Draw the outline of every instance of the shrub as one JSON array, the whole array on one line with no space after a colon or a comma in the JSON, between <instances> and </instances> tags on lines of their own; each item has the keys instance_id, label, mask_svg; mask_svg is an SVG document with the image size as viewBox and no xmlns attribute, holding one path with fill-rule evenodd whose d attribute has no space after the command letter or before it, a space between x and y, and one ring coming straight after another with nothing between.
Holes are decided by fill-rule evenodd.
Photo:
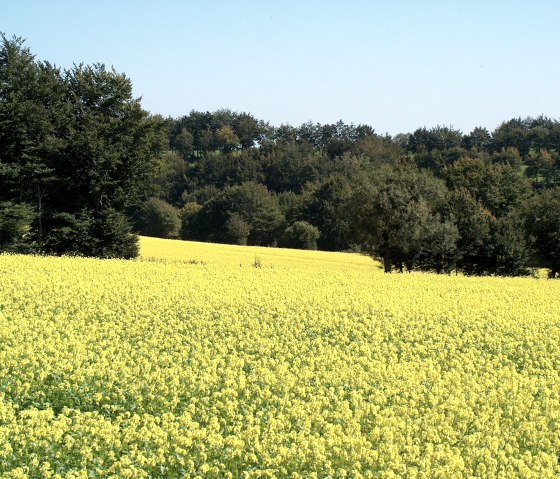
<instances>
[{"instance_id":1,"label":"shrub","mask_svg":"<svg viewBox=\"0 0 560 479\"><path fill-rule=\"evenodd\" d=\"M251 227L243 218L240 214L236 213L232 213L226 222L227 240L234 244L243 245L247 245L247 239L251 231Z\"/></svg>"},{"instance_id":2,"label":"shrub","mask_svg":"<svg viewBox=\"0 0 560 479\"><path fill-rule=\"evenodd\" d=\"M297 221L286 229L281 239L280 245L284 247L291 248L315 250L317 249L317 241L320 236L318 228L305 221Z\"/></svg>"},{"instance_id":3,"label":"shrub","mask_svg":"<svg viewBox=\"0 0 560 479\"><path fill-rule=\"evenodd\" d=\"M143 205L141 213L141 231L144 235L165 238L179 238L179 230L181 226L181 222L179 210L162 199L151 197Z\"/></svg>"},{"instance_id":4,"label":"shrub","mask_svg":"<svg viewBox=\"0 0 560 479\"><path fill-rule=\"evenodd\" d=\"M31 225L35 217L32 207L26 204L16 204L9 202L2 202L0 205L0 251L27 253L32 251L33 247L30 234L32 227Z\"/></svg>"},{"instance_id":5,"label":"shrub","mask_svg":"<svg viewBox=\"0 0 560 479\"><path fill-rule=\"evenodd\" d=\"M90 256L104 258L122 258L129 259L138 256L139 251L137 235L132 234L130 225L125 215L115 210L106 210L94 218L89 211L85 210L78 214L61 213L51 218L51 228L43 247L47 254Z\"/></svg>"}]
</instances>

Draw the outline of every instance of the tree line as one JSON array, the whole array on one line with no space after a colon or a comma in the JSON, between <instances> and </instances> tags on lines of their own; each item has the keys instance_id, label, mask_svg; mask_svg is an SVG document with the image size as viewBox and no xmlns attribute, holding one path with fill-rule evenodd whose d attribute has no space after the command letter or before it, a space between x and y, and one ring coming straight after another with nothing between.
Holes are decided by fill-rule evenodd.
<instances>
[{"instance_id":1,"label":"tree line","mask_svg":"<svg viewBox=\"0 0 560 479\"><path fill-rule=\"evenodd\" d=\"M148 114L133 96L130 79L100 64L61 70L46 62L37 61L21 39L3 37L0 57L0 251L127 257L137 256L137 233L167 238L338 251L358 251L382 260L386 271L422 270L483 275L524 275L537 267L548 268L552 278L560 272L560 122L546 117L511 119L491 131L479 126L467 135L451 127L419 128L410 134L378 135L371 126L344 123L273 126L246 113L224 109L213 112L193 111L177 119Z\"/></svg>"}]
</instances>

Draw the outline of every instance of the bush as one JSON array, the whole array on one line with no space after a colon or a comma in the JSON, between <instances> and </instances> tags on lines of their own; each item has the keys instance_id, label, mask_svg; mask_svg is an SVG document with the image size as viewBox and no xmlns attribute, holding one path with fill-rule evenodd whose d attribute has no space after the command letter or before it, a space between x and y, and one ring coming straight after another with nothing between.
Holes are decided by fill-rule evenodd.
<instances>
[{"instance_id":1,"label":"bush","mask_svg":"<svg viewBox=\"0 0 560 479\"><path fill-rule=\"evenodd\" d=\"M35 216L32 207L26 204L16 204L9 202L2 202L0 205L0 252L7 252L28 253L33 251L33 243L31 240L31 226Z\"/></svg>"},{"instance_id":2,"label":"bush","mask_svg":"<svg viewBox=\"0 0 560 479\"><path fill-rule=\"evenodd\" d=\"M187 202L180 211L181 224L180 233L180 238L186 240L196 240L200 238L199 230L200 226L199 212L203 209L201 205L195 202Z\"/></svg>"},{"instance_id":3,"label":"bush","mask_svg":"<svg viewBox=\"0 0 560 479\"><path fill-rule=\"evenodd\" d=\"M265 246L274 244L277 239L279 232L283 230L284 217L278 206L277 198L267 190L265 186L257 183L248 182L240 185L225 188L219 195L204 204L189 226L191 230L189 236L194 239L213 242L230 242L231 231L227 229L230 218L235 214L240 215L250 228L250 232L247 239L248 244Z\"/></svg>"},{"instance_id":4,"label":"bush","mask_svg":"<svg viewBox=\"0 0 560 479\"><path fill-rule=\"evenodd\" d=\"M157 198L149 198L143 205L140 215L141 217L141 232L148 236L164 238L178 238L181 225L180 211L164 200Z\"/></svg>"},{"instance_id":5,"label":"bush","mask_svg":"<svg viewBox=\"0 0 560 479\"><path fill-rule=\"evenodd\" d=\"M106 210L100 217L93 221L90 227L90 234L92 241L92 248L85 251L83 254L104 258L120 258L129 259L137 257L139 253L138 235L132 234L130 223L124 214L114 210Z\"/></svg>"},{"instance_id":6,"label":"bush","mask_svg":"<svg viewBox=\"0 0 560 479\"><path fill-rule=\"evenodd\" d=\"M286 229L281 239L280 246L288 248L315 250L317 249L317 241L320 236L319 229L305 221L296 222Z\"/></svg>"},{"instance_id":7,"label":"bush","mask_svg":"<svg viewBox=\"0 0 560 479\"><path fill-rule=\"evenodd\" d=\"M45 252L60 255L65 254L106 258L123 258L128 259L137 257L139 252L138 237L131 233L131 227L125 215L115 210L105 210L96 219L85 209L78 216L67 213L60 213L51 219L52 225L44 245Z\"/></svg>"}]
</instances>

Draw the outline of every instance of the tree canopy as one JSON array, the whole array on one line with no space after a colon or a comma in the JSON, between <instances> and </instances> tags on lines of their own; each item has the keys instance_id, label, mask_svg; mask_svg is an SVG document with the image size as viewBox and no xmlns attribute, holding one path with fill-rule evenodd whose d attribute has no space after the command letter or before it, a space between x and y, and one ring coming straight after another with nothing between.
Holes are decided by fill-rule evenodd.
<instances>
[{"instance_id":1,"label":"tree canopy","mask_svg":"<svg viewBox=\"0 0 560 479\"><path fill-rule=\"evenodd\" d=\"M491 131L481 125L466 134L450 126L423 127L394 136L376 134L374 127L343 122L272 126L248 113L222 109L214 111L192 111L178 118L164 118L144 112L139 99L133 97L131 79L101 64L77 65L65 70L35 58L21 38L2 38L0 53L0 251L130 257L137 255L136 233L240 244L361 251L383 261L387 271L419 269L440 272L461 271L467 274L523 275L536 267L549 268L553 277L560 269L557 257L557 198L560 185L560 121L545 116L509 119Z\"/></svg>"},{"instance_id":2,"label":"tree canopy","mask_svg":"<svg viewBox=\"0 0 560 479\"><path fill-rule=\"evenodd\" d=\"M0 197L5 217L16 217L27 220L25 242L28 248L46 253L133 257L137 254L136 241L130 230L130 223L126 215L127 208L142 201L157 156L165 143L163 122L142 110L139 99L133 98L131 82L126 76L99 64L90 66L78 65L63 71L47 63L37 61L20 38L9 39L2 35L2 47L0 51ZM10 230L17 236L22 228Z\"/></svg>"}]
</instances>

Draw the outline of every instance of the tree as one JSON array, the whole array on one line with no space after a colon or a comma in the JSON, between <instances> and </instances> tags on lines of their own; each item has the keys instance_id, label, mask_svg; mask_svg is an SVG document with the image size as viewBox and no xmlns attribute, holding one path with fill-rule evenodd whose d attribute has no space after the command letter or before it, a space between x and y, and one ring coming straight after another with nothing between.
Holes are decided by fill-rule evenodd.
<instances>
[{"instance_id":1,"label":"tree","mask_svg":"<svg viewBox=\"0 0 560 479\"><path fill-rule=\"evenodd\" d=\"M527 169L526 170L526 174L532 181L534 186L538 188L548 188L560 185L560 152L556 151L549 151L546 149L540 149L537 151L532 150L529 154L526 160Z\"/></svg>"},{"instance_id":2,"label":"tree","mask_svg":"<svg viewBox=\"0 0 560 479\"><path fill-rule=\"evenodd\" d=\"M349 235L351 214L350 216L347 205L354 191L354 184L351 179L342 174L335 174L323 181L309 185L304 192L299 218L317 226L322 235L318 239L318 247L323 250L336 251L345 250L350 247L350 239Z\"/></svg>"},{"instance_id":3,"label":"tree","mask_svg":"<svg viewBox=\"0 0 560 479\"><path fill-rule=\"evenodd\" d=\"M504 148L500 151L494 152L491 156L491 162L501 164L507 164L517 171L520 168L522 163L522 158L517 149L513 147L507 147L509 148Z\"/></svg>"},{"instance_id":4,"label":"tree","mask_svg":"<svg viewBox=\"0 0 560 479\"><path fill-rule=\"evenodd\" d=\"M555 150L560 151L560 122L541 115L536 118L528 117L524 119L519 118L515 118L505 122L498 126L493 133L494 143L494 149L498 151L504 148L513 147L517 149L524 159L532 150L537 151L541 149Z\"/></svg>"},{"instance_id":5,"label":"tree","mask_svg":"<svg viewBox=\"0 0 560 479\"><path fill-rule=\"evenodd\" d=\"M181 224L180 214L178 209L161 199L152 197L145 201L141 209L140 230L144 235L163 238L177 238L179 235L179 231Z\"/></svg>"},{"instance_id":6,"label":"tree","mask_svg":"<svg viewBox=\"0 0 560 479\"><path fill-rule=\"evenodd\" d=\"M492 146L492 137L490 133L486 128L480 127L475 127L472 132L467 135L463 136L462 146L467 149L475 149L478 151L489 151Z\"/></svg>"},{"instance_id":7,"label":"tree","mask_svg":"<svg viewBox=\"0 0 560 479\"><path fill-rule=\"evenodd\" d=\"M418 152L424 149L429 152L435 149L442 150L455 147L460 147L463 140L462 133L458 130L445 126L438 126L429 130L425 128L426 127L417 129L408 139L407 148L414 153Z\"/></svg>"},{"instance_id":8,"label":"tree","mask_svg":"<svg viewBox=\"0 0 560 479\"><path fill-rule=\"evenodd\" d=\"M304 221L297 221L287 228L282 236L280 244L282 247L300 249L317 250L317 241L320 236L319 229L312 225Z\"/></svg>"},{"instance_id":9,"label":"tree","mask_svg":"<svg viewBox=\"0 0 560 479\"><path fill-rule=\"evenodd\" d=\"M257 142L261 139L265 129L265 125L259 122L249 114L245 113L241 113L240 115L236 115L233 125L234 131L238 138L242 149L247 149L254 146L256 142Z\"/></svg>"},{"instance_id":10,"label":"tree","mask_svg":"<svg viewBox=\"0 0 560 479\"><path fill-rule=\"evenodd\" d=\"M532 189L529 181L517 170L506 164L488 164L477 158L463 158L442 170L442 174L450 189L455 190L465 189L486 208L494 215L498 217L506 215L511 210L521 205L523 201L531 195Z\"/></svg>"},{"instance_id":11,"label":"tree","mask_svg":"<svg viewBox=\"0 0 560 479\"><path fill-rule=\"evenodd\" d=\"M35 212L31 206L23 203L18 204L14 204L10 202L0 202L0 251L13 252L33 252L34 245L31 240L30 235L32 228L32 223L35 218Z\"/></svg>"},{"instance_id":12,"label":"tree","mask_svg":"<svg viewBox=\"0 0 560 479\"><path fill-rule=\"evenodd\" d=\"M180 211L181 224L180 233L180 239L204 239L199 231L199 225L200 221L199 214L202 207L201 205L195 202L187 202Z\"/></svg>"},{"instance_id":13,"label":"tree","mask_svg":"<svg viewBox=\"0 0 560 479\"><path fill-rule=\"evenodd\" d=\"M175 138L175 147L181 156L184 160L188 160L193 152L193 143L194 139L192 134L187 128L183 127L180 132Z\"/></svg>"},{"instance_id":14,"label":"tree","mask_svg":"<svg viewBox=\"0 0 560 479\"><path fill-rule=\"evenodd\" d=\"M514 276L527 274L529 262L530 244L526 241L524 228L519 215L517 209L510 210L507 214L501 217L496 217L465 189L461 189L451 192L449 204L458 229L459 237L457 243L458 250L456 268L468 275L489 275Z\"/></svg>"},{"instance_id":15,"label":"tree","mask_svg":"<svg viewBox=\"0 0 560 479\"><path fill-rule=\"evenodd\" d=\"M491 243L493 218L490 212L463 187L450 193L449 203L454 220L458 229L459 237L457 241L457 247L458 251L456 263L456 268L470 275L478 275L485 274L491 271L491 253L488 248Z\"/></svg>"},{"instance_id":16,"label":"tree","mask_svg":"<svg viewBox=\"0 0 560 479\"><path fill-rule=\"evenodd\" d=\"M176 151L166 151L159 156L154 163L150 182L144 186L143 195L148 196L159 197L177 207L183 205L182 195L187 187L189 173L189 169L188 165Z\"/></svg>"},{"instance_id":17,"label":"tree","mask_svg":"<svg viewBox=\"0 0 560 479\"><path fill-rule=\"evenodd\" d=\"M283 124L273 130L272 139L275 144L287 144L296 143L298 134L297 129L290 125L286 124Z\"/></svg>"},{"instance_id":18,"label":"tree","mask_svg":"<svg viewBox=\"0 0 560 479\"><path fill-rule=\"evenodd\" d=\"M443 219L437 215L429 219L424 226L425 230L422 235L423 237L419 250L415 259L415 264L419 269L427 271L434 271L437 273L449 273L456 268L459 252L457 244L459 239L459 231L453 218L449 216Z\"/></svg>"},{"instance_id":19,"label":"tree","mask_svg":"<svg viewBox=\"0 0 560 479\"><path fill-rule=\"evenodd\" d=\"M217 187L222 188L239 184L250 181L259 182L264 181L263 166L260 161L259 152L255 149L249 149L247 150L224 153L218 151L208 153L190 168L189 175L194 181L194 182L202 187L205 185L213 185Z\"/></svg>"},{"instance_id":20,"label":"tree","mask_svg":"<svg viewBox=\"0 0 560 479\"><path fill-rule=\"evenodd\" d=\"M128 238L130 228L124 214L127 209L140 203L151 178L155 160L165 142L163 122L159 117L151 117L141 109L139 100L133 98L130 80L124 75L108 70L102 65L85 66L79 65L63 72L47 63L37 62L19 38L9 40L3 35L0 52L0 179L3 185L0 199L16 205L22 204L33 205L35 215L29 236L35 240L39 250L49 253L68 253L110 256L131 255L135 238ZM84 235L97 235L82 238L70 231L74 227Z\"/></svg>"},{"instance_id":21,"label":"tree","mask_svg":"<svg viewBox=\"0 0 560 479\"><path fill-rule=\"evenodd\" d=\"M2 43L0 51L0 185L0 201L12 201L17 204L25 203L33 207L34 214L33 229L29 237L37 236L38 241L42 241L45 202L50 194L56 194L54 168L64 145L63 137L65 133L67 107L65 103L65 91L60 71L49 64L37 62L24 43L23 39L16 37L9 39L1 35Z\"/></svg>"},{"instance_id":22,"label":"tree","mask_svg":"<svg viewBox=\"0 0 560 479\"><path fill-rule=\"evenodd\" d=\"M521 276L529 274L530 270L529 266L531 249L530 242L527 241L523 223L518 210L514 210L507 215L497 219L494 223L493 234L492 251L495 264L491 272L501 276Z\"/></svg>"},{"instance_id":23,"label":"tree","mask_svg":"<svg viewBox=\"0 0 560 479\"><path fill-rule=\"evenodd\" d=\"M226 228L227 240L234 244L242 245L246 245L248 237L251 231L251 227L243 218L240 214L236 213L231 213L225 224Z\"/></svg>"},{"instance_id":24,"label":"tree","mask_svg":"<svg viewBox=\"0 0 560 479\"><path fill-rule=\"evenodd\" d=\"M225 125L216 131L216 137L217 145L226 153L236 149L240 142L240 140L233 130L229 125Z\"/></svg>"},{"instance_id":25,"label":"tree","mask_svg":"<svg viewBox=\"0 0 560 479\"><path fill-rule=\"evenodd\" d=\"M421 168L425 168L430 170L440 177L445 167L453 164L461 159L480 155L460 147L453 147L441 150L437 149L429 151L425 149L419 150L414 156L416 164Z\"/></svg>"},{"instance_id":26,"label":"tree","mask_svg":"<svg viewBox=\"0 0 560 479\"><path fill-rule=\"evenodd\" d=\"M51 254L70 254L103 258L121 258L128 259L136 257L139 251L138 237L132 233L129 219L123 213L112 209L104 209L94 217L91 211L85 209L80 212L74 213L61 212L53 214L51 218L51 228L44 240L43 249Z\"/></svg>"},{"instance_id":27,"label":"tree","mask_svg":"<svg viewBox=\"0 0 560 479\"><path fill-rule=\"evenodd\" d=\"M498 151L504 148L513 147L517 149L523 157L528 154L531 147L531 143L528 132L528 122L520 118L516 118L501 123L493 132L493 148Z\"/></svg>"},{"instance_id":28,"label":"tree","mask_svg":"<svg viewBox=\"0 0 560 479\"><path fill-rule=\"evenodd\" d=\"M318 179L321 173L321 165L326 162L323 153L312 149L307 143L301 145L295 144L281 144L275 147L262 158L263 172L265 176L265 184L270 190L278 193L286 191L292 191L299 194L306 183L314 181Z\"/></svg>"},{"instance_id":29,"label":"tree","mask_svg":"<svg viewBox=\"0 0 560 479\"><path fill-rule=\"evenodd\" d=\"M302 213L302 209L304 201L304 195L298 195L291 191L288 191L277 194L278 203L280 210L288 223L292 223L300 219Z\"/></svg>"},{"instance_id":30,"label":"tree","mask_svg":"<svg viewBox=\"0 0 560 479\"><path fill-rule=\"evenodd\" d=\"M393 167L387 166L380 169L374 178L361 185L350 202L350 211L353 211L353 235L355 242L361 246L362 250L383 260L385 272L390 272L395 265L401 272L405 264L409 270L420 262L427 264L430 250L434 243L434 230L437 237L447 233L453 236L444 241L452 245L457 232L451 227L443 227L450 220L445 211L445 199L447 191L443 182L435 178L425 170L419 170L410 165L398 165ZM436 265L447 255L432 248L433 253L438 255L432 262L436 269L450 269L450 264ZM453 261L450 257L445 263Z\"/></svg>"},{"instance_id":31,"label":"tree","mask_svg":"<svg viewBox=\"0 0 560 479\"><path fill-rule=\"evenodd\" d=\"M372 134L359 139L354 143L352 150L355 155L372 164L395 163L404 156L405 151L397 142L389 141L385 138Z\"/></svg>"},{"instance_id":32,"label":"tree","mask_svg":"<svg viewBox=\"0 0 560 479\"><path fill-rule=\"evenodd\" d=\"M284 218L278 206L277 198L272 194L262 184L247 182L240 185L227 187L216 196L205 203L198 213L196 219L191 220L191 230L197 235L194 239L217 242L226 242L231 241L228 230L228 222L233 214L237 214L250 228L250 232L247 237L247 244L267 246L275 243L278 239L284 223Z\"/></svg>"},{"instance_id":33,"label":"tree","mask_svg":"<svg viewBox=\"0 0 560 479\"><path fill-rule=\"evenodd\" d=\"M548 190L544 190L540 192L528 201L524 207L524 214L526 231L533 244L533 258L534 266L544 268L548 268L550 272L550 277L554 278L560 271L560 188L553 188Z\"/></svg>"}]
</instances>

